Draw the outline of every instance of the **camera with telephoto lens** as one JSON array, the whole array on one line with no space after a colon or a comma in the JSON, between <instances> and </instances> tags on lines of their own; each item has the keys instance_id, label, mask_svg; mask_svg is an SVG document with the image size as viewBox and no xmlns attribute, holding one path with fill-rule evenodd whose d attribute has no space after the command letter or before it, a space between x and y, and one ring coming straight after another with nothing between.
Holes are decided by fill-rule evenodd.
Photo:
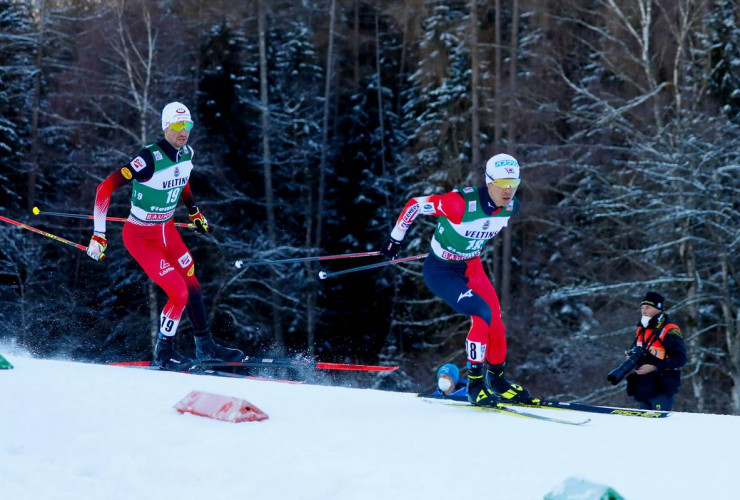
<instances>
[{"instance_id":1,"label":"camera with telephoto lens","mask_svg":"<svg viewBox=\"0 0 740 500\"><path fill-rule=\"evenodd\" d=\"M616 368L609 372L607 376L608 381L613 385L617 384L636 368L642 364L647 354L647 350L640 346L633 346L627 353L627 359Z\"/></svg>"}]
</instances>

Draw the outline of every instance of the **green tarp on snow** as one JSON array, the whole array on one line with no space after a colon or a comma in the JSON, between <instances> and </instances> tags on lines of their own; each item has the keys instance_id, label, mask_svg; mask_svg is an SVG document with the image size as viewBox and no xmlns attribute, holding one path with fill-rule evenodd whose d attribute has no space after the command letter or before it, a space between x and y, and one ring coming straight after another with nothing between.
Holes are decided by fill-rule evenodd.
<instances>
[{"instance_id":1,"label":"green tarp on snow","mask_svg":"<svg viewBox=\"0 0 740 500\"><path fill-rule=\"evenodd\" d=\"M14 366L1 355L0 356L0 369L12 369L13 367Z\"/></svg>"},{"instance_id":2,"label":"green tarp on snow","mask_svg":"<svg viewBox=\"0 0 740 500\"><path fill-rule=\"evenodd\" d=\"M589 482L583 479L571 477L567 479L561 484L550 492L545 495L544 500L624 500L624 498L613 489L607 486Z\"/></svg>"}]
</instances>

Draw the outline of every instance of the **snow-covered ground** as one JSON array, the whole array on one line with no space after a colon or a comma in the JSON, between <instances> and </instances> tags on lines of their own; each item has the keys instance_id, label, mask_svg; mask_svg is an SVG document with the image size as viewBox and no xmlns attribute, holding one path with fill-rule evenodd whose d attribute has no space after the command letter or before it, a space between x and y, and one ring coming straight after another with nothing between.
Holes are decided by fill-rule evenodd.
<instances>
[{"instance_id":1,"label":"snow-covered ground","mask_svg":"<svg viewBox=\"0 0 740 500\"><path fill-rule=\"evenodd\" d=\"M740 499L740 417L676 413L663 420L592 414L585 426L571 426L430 403L409 394L193 375L37 359L0 349L15 368L0 371L0 499L138 499L142 498L191 499L421 499L541 499L571 477L610 486L626 499ZM244 398L271 416L263 422L229 423L176 412L172 406L194 389ZM574 420L586 415L570 411L536 409L540 413Z\"/></svg>"}]
</instances>

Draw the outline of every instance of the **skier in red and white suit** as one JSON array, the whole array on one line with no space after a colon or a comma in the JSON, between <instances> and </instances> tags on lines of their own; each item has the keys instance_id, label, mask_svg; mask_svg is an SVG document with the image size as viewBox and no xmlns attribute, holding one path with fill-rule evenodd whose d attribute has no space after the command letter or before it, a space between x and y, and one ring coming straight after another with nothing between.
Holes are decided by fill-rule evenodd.
<instances>
[{"instance_id":1,"label":"skier in red and white suit","mask_svg":"<svg viewBox=\"0 0 740 500\"><path fill-rule=\"evenodd\" d=\"M189 110L182 103L174 102L164 107L162 114L162 127L165 137L158 142L144 147L127 165L114 172L98 186L94 208L94 232L87 250L88 255L95 260L102 258L107 245L105 236L107 215L112 193L128 183L132 183L131 210L123 229L124 245L150 278L166 292L168 299L161 313L158 338L154 354L154 362L163 369L186 370L192 366L193 360L182 355L174 350L173 339L185 307L194 326L196 357L200 360L238 361L245 356L241 351L220 346L213 340L207 324L205 310L201 295L201 287L196 277L193 259L176 228L173 219L178 200L182 199L188 209L189 217L197 231L204 233L209 231L208 222L195 204L189 182L194 151L187 143L193 124Z\"/></svg>"},{"instance_id":2,"label":"skier in red and white suit","mask_svg":"<svg viewBox=\"0 0 740 500\"><path fill-rule=\"evenodd\" d=\"M480 254L485 244L507 226L509 219L519 212L519 202L515 195L520 182L520 168L516 159L507 154L498 154L488 160L485 171L486 185L477 187L461 187L445 194L414 197L409 200L399 216L388 241L381 251L386 258L395 258L401 247L401 243L414 220L421 214L438 217L436 230L431 240L431 251L424 264L423 275L428 288L456 311L471 317L471 327L466 339L468 378L468 398L471 403L483 406L495 406L502 401L515 402L529 402L533 399L525 388L509 381L504 375L506 348L505 328L501 318L500 304L494 288L483 269Z\"/></svg>"}]
</instances>

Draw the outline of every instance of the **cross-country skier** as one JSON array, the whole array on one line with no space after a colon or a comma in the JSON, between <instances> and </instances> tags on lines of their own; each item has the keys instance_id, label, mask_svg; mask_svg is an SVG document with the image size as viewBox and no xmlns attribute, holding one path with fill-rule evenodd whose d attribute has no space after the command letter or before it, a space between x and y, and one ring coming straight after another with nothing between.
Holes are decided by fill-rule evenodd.
<instances>
[{"instance_id":1,"label":"cross-country skier","mask_svg":"<svg viewBox=\"0 0 740 500\"><path fill-rule=\"evenodd\" d=\"M106 218L113 192L129 183L133 183L130 214L123 228L122 234L125 247L149 277L166 292L168 300L161 312L158 337L154 353L154 361L161 369L186 370L192 366L193 360L174 351L173 340L185 307L194 326L196 357L200 360L238 361L245 356L240 350L227 348L215 343L209 330L199 282L196 277L194 261L174 224L173 218L178 201L182 199L188 210L190 219L199 233L209 232L208 222L195 204L189 183L194 152L187 144L193 123L188 107L178 102L171 102L164 107L161 120L164 138L158 142L144 147L127 165L115 171L98 186L94 208L94 232L86 253L95 260L100 260L106 249Z\"/></svg>"},{"instance_id":2,"label":"cross-country skier","mask_svg":"<svg viewBox=\"0 0 740 500\"><path fill-rule=\"evenodd\" d=\"M501 231L519 210L519 200L514 196L520 183L520 167L516 159L507 154L497 154L487 161L485 170L486 186L459 188L445 194L415 197L410 199L399 216L388 241L380 252L390 260L397 256L407 231L418 215L431 215L439 217L436 229L431 241L431 253L424 263L423 276L429 289L459 313L470 316L472 324L466 340L468 379L468 398L471 403L483 406L493 406L501 402L530 402L532 398L526 389L508 381L504 374L506 351L505 327L501 319L501 310L497 295L483 268L480 253L485 243Z\"/></svg>"}]
</instances>

